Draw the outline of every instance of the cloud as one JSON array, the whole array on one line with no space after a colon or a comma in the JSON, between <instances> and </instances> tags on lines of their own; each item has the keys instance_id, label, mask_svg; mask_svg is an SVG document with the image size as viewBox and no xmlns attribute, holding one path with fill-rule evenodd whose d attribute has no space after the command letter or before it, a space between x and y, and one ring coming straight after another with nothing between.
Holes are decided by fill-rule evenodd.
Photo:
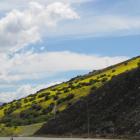
<instances>
[{"instance_id":1,"label":"cloud","mask_svg":"<svg viewBox=\"0 0 140 140\"><path fill-rule=\"evenodd\" d=\"M53 82L49 84L44 84L36 86L32 86L28 84L26 85L21 85L20 88L19 86L15 92L4 92L0 93L0 102L5 102L3 103L7 102L14 101L12 100L23 98L31 94L34 94L41 89L49 87L57 84L62 83L59 81L57 82Z\"/></svg>"},{"instance_id":2,"label":"cloud","mask_svg":"<svg viewBox=\"0 0 140 140\"><path fill-rule=\"evenodd\" d=\"M11 0L3 0L5 1L0 1L0 10L4 11L8 11L14 9L25 9L23 8L27 7L28 3L33 1L36 2L43 4L49 4L53 2L60 2L74 4L79 4L86 3L90 1L94 2L92 1L98 1L96 0L21 0L23 1L19 0L12 0L12 2L11 4Z\"/></svg>"},{"instance_id":3,"label":"cloud","mask_svg":"<svg viewBox=\"0 0 140 140\"><path fill-rule=\"evenodd\" d=\"M32 86L29 84L24 85L24 84L20 86L15 84L17 83L23 81L21 80L26 80L26 84L29 79L32 80L37 79L35 80L40 80L43 78L47 79L47 77L52 76L55 74L59 74L61 72L66 72L76 70L89 70L87 71L95 70L107 67L114 64L121 62L128 59L128 57L121 56L113 57L92 55L82 54L67 51L63 51L61 52L52 52L34 53L30 52L21 54L17 54L13 57L12 58L4 55L0 58L1 65L0 70L1 74L0 75L0 83L4 84L10 88L14 86L15 91L9 92L10 91L7 92L1 91L0 96L0 101L3 102L8 102L13 100L14 99L18 99L26 96L30 94L32 94L41 89L44 88L60 83L61 82L55 82L48 84L44 84L36 86ZM2 89L5 86L1 86Z\"/></svg>"},{"instance_id":4,"label":"cloud","mask_svg":"<svg viewBox=\"0 0 140 140\"><path fill-rule=\"evenodd\" d=\"M72 37L89 36L96 36L119 35L140 34L140 17L137 15L133 16L129 16L124 13L122 15L115 13L111 13L111 9L108 9L108 11L105 15L100 8L97 12L96 6L94 11L84 10L84 7L77 9L80 14L80 17L77 13L72 7L76 5L76 3L86 3L86 0L76 0L78 1L70 0L55 0L36 0L33 2L25 0L24 1L14 0L14 5L16 10L13 10L6 14L6 16L0 19L0 51L11 50L16 50L36 42L41 41L44 36L51 37L71 35ZM8 6L9 0L4 2L0 2L0 4L4 3ZM72 20L68 22L61 22L66 20ZM80 19L74 21L73 19ZM20 7L16 7L17 4ZM24 7L20 6L24 4ZM56 25L60 25L57 28ZM99 1L95 0L93 1Z\"/></svg>"},{"instance_id":5,"label":"cloud","mask_svg":"<svg viewBox=\"0 0 140 140\"><path fill-rule=\"evenodd\" d=\"M118 63L127 59L129 58L127 57L120 56L114 57L107 57L92 55L77 53L67 51L64 51L60 52L49 52L35 53L29 52L20 54L16 54L12 57L4 56L0 58L1 65L0 70L0 81L4 82L10 82L24 80L36 79L40 79L43 77L48 77L52 75L56 74L60 72L64 72L76 70L94 70L99 69Z\"/></svg>"},{"instance_id":6,"label":"cloud","mask_svg":"<svg viewBox=\"0 0 140 140\"><path fill-rule=\"evenodd\" d=\"M85 16L80 16L82 17L78 20L74 22L69 22L69 23L62 26L60 26L54 31L49 32L48 35L52 37L54 36L56 37L61 36L66 37L79 37L79 39L82 35L84 37L89 36L96 37L96 36L100 37L112 35L111 36L131 35L139 34L140 32L140 17L133 17L117 15L93 15L87 16L87 14L85 18Z\"/></svg>"},{"instance_id":7,"label":"cloud","mask_svg":"<svg viewBox=\"0 0 140 140\"><path fill-rule=\"evenodd\" d=\"M10 12L4 17L0 19L0 51L15 50L19 49L30 44L35 43L41 40L42 37L44 32L47 32L49 26L50 29L52 26L56 26L58 22L59 22L66 19L70 20L79 18L78 14L73 10L72 9L69 4L61 3L62 2L57 2L49 4L46 6L40 4L36 2L31 2L27 9L23 11L17 10L13 10Z\"/></svg>"},{"instance_id":8,"label":"cloud","mask_svg":"<svg viewBox=\"0 0 140 140\"><path fill-rule=\"evenodd\" d=\"M7 92L1 91L0 96L1 101L9 101L27 96L28 95L34 93L38 90L47 86L45 84L35 87L29 84L23 85L19 87L15 83L21 82L25 80L28 84L29 80L39 80L53 76L62 72L84 70L94 70L103 68L123 61L129 58L128 57L120 56L114 57L91 55L72 52L67 51L55 52L48 52L36 53L28 51L28 49L26 53L18 53L9 55L8 51L16 51L20 49L40 41L42 41L43 37L51 37L71 35L73 37L80 37L85 35L100 36L105 36L109 34L134 34L139 33L140 29L140 18L138 17L125 16L125 14L121 15L109 14L104 16L102 12L96 13L96 9L94 14L90 11L84 9L80 4L85 3L88 1L99 1L97 0L58 0L38 0L34 0L34 2L31 0L11 0L5 0L0 2L0 11L7 12L1 15L0 22L0 65L1 63L0 72L0 86L3 88L8 88L11 84L17 88L14 92ZM78 14L73 8L73 6L78 9ZM69 22L65 22L65 20L69 20ZM83 15L78 15L79 12ZM75 4L79 5L76 7ZM44 50L43 46L41 49Z\"/></svg>"}]
</instances>

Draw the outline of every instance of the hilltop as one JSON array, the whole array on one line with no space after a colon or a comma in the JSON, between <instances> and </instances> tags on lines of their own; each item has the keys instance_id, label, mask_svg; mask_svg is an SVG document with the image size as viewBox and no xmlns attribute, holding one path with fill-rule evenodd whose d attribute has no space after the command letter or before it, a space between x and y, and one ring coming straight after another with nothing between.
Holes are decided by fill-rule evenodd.
<instances>
[{"instance_id":1,"label":"hilltop","mask_svg":"<svg viewBox=\"0 0 140 140\"><path fill-rule=\"evenodd\" d=\"M90 94L90 93L95 91L100 88L115 77L125 72L130 71L140 66L140 57L136 57L132 59L113 66L100 70L91 72L88 74L82 76L78 76L74 78L67 82L62 83L45 89L43 89L34 94L24 98L5 104L3 104L0 108L0 127L1 125L0 135L6 135L7 137L7 132L9 132L9 136L12 133L16 135L21 135L23 134L26 127L33 128L36 123L36 131L45 123L49 121L52 117L53 118L65 110L69 109L74 104L78 102L83 98L84 98ZM29 133L24 135L33 135L34 132Z\"/></svg>"},{"instance_id":2,"label":"hilltop","mask_svg":"<svg viewBox=\"0 0 140 140\"><path fill-rule=\"evenodd\" d=\"M55 119L50 120L35 134L40 135L65 136L78 136L101 137L122 137L120 136L129 137L136 136L140 137L140 68L132 70L115 77L110 81L100 88L95 91L91 90L90 94L86 97L80 100L71 106L66 110L57 115Z\"/></svg>"}]
</instances>

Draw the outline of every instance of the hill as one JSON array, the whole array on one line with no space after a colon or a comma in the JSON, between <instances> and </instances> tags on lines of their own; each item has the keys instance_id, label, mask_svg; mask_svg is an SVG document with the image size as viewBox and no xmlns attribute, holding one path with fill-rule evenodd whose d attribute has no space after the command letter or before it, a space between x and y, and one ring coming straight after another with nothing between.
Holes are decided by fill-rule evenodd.
<instances>
[{"instance_id":1,"label":"hill","mask_svg":"<svg viewBox=\"0 0 140 140\"><path fill-rule=\"evenodd\" d=\"M115 77L110 81L100 88L95 91L91 90L90 94L77 102L71 106L66 110L62 112L53 119L49 120L36 134L46 135L61 136L65 136L63 135L70 136L74 135L77 136L102 136L107 137L111 136L116 137L125 136L129 137L130 136L140 136L140 68L138 68L127 72Z\"/></svg>"},{"instance_id":2,"label":"hill","mask_svg":"<svg viewBox=\"0 0 140 140\"><path fill-rule=\"evenodd\" d=\"M11 128L13 128L12 130L14 134L21 134L21 127L27 126L27 125L31 126L35 124L36 123L40 123L42 124L53 118L58 114L65 110L81 99L89 95L91 91L95 91L99 88L101 87L107 82L111 80L115 77L127 71L130 71L136 68L140 65L140 57L135 57L135 58L113 66L100 70L91 72L88 74L82 76L78 76L74 78L67 82L62 83L45 89L43 89L34 94L22 99L13 101L9 103L3 104L0 108L0 124L2 127L2 131L7 130L11 132ZM40 124L38 128L39 129L40 128Z\"/></svg>"}]
</instances>

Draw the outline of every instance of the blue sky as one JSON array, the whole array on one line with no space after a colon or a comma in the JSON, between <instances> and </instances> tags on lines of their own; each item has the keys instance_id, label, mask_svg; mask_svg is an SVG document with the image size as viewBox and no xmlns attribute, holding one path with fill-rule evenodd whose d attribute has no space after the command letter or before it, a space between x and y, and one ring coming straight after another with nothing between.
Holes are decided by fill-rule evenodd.
<instances>
[{"instance_id":1,"label":"blue sky","mask_svg":"<svg viewBox=\"0 0 140 140\"><path fill-rule=\"evenodd\" d=\"M140 1L138 0L83 0L28 0L2 0L0 3L0 52L1 57L0 60L1 65L0 72L0 102L6 102L23 97L34 93L38 90L67 80L75 76L84 74L95 69L100 69L139 55L140 48L139 43L140 45Z\"/></svg>"},{"instance_id":2,"label":"blue sky","mask_svg":"<svg viewBox=\"0 0 140 140\"><path fill-rule=\"evenodd\" d=\"M140 44L140 35L129 35L131 36L111 37L88 37L77 39L71 39L63 40L63 38L56 38L55 42L54 39L54 38L42 43L37 45L37 47L43 46L47 46L46 49L46 50L51 51L61 51L66 50L73 51L78 53L95 54L106 56L117 56L121 55L121 56L125 55L126 56L133 57L137 55L139 55L140 47L139 42Z\"/></svg>"}]
</instances>

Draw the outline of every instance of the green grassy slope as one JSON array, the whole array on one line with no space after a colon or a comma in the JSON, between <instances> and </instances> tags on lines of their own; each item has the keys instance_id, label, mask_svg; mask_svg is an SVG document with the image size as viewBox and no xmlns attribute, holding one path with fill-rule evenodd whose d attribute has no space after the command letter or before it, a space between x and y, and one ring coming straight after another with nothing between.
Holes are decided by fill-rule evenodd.
<instances>
[{"instance_id":1,"label":"green grassy slope","mask_svg":"<svg viewBox=\"0 0 140 140\"><path fill-rule=\"evenodd\" d=\"M0 107L0 124L7 128L11 129L12 126L18 126L19 129L21 128L19 126L28 125L38 123L46 122L50 117L54 117L56 113L58 113L64 110L70 106L72 104L81 98L88 95L90 93L91 87L93 91L94 90L102 86L106 82L112 79L113 77L118 75L126 71L132 70L133 69L139 66L140 62L140 57L136 57L123 63L118 64L102 70L92 72L88 74L83 76L79 76L70 80L70 81L38 91L36 94L28 96L28 97L13 101L13 102L5 104L4 105ZM21 133L21 129L20 132L16 132Z\"/></svg>"},{"instance_id":2,"label":"green grassy slope","mask_svg":"<svg viewBox=\"0 0 140 140\"><path fill-rule=\"evenodd\" d=\"M26 136L30 136L34 135L34 133L42 127L43 123L36 123L38 124L34 124L25 126L19 126L7 127L4 125L0 125L0 135L1 137L12 136L21 136L25 137Z\"/></svg>"}]
</instances>

